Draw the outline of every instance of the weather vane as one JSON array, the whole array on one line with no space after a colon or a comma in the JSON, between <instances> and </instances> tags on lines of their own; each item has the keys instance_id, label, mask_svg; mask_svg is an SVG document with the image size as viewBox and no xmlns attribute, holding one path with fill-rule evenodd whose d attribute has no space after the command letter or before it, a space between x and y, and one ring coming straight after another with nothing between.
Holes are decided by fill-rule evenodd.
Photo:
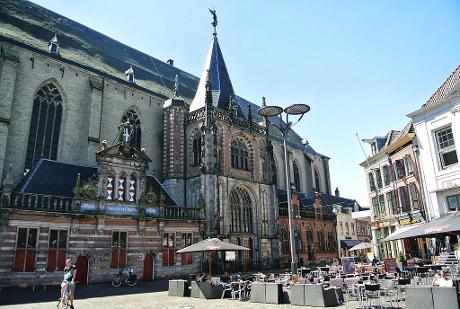
<instances>
[{"instance_id":1,"label":"weather vane","mask_svg":"<svg viewBox=\"0 0 460 309\"><path fill-rule=\"evenodd\" d=\"M176 73L175 78L175 80L173 93L173 97L176 97L177 96L178 88L178 76Z\"/></svg>"},{"instance_id":2,"label":"weather vane","mask_svg":"<svg viewBox=\"0 0 460 309\"><path fill-rule=\"evenodd\" d=\"M218 24L216 10L214 9L209 9L209 11L211 14L213 18L213 22L211 24L214 28L214 33L212 34L217 35L216 28Z\"/></svg>"}]
</instances>

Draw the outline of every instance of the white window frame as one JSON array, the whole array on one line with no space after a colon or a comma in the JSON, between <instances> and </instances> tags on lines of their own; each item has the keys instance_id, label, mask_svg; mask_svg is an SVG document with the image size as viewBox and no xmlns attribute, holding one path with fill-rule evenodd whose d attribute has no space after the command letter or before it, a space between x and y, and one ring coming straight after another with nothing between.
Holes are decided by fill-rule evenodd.
<instances>
[{"instance_id":1,"label":"white window frame","mask_svg":"<svg viewBox=\"0 0 460 309\"><path fill-rule=\"evenodd\" d=\"M445 147L447 148L441 149L438 139L438 132L451 128L450 129L453 135L452 125L450 122L449 124L439 128L435 129L433 132L434 139L440 167L441 170L443 170L456 165L458 164L458 154L456 148L455 142L455 138L453 137L454 145L449 146ZM444 163L443 157L442 155L446 153L452 152L452 151L456 152L457 156L457 162L446 166Z\"/></svg>"}]
</instances>

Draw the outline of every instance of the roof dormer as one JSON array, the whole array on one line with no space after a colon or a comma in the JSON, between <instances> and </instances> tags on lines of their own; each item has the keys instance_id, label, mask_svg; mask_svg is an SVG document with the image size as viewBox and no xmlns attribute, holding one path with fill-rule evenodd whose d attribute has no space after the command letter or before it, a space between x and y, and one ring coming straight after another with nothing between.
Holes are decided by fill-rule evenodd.
<instances>
[{"instance_id":1,"label":"roof dormer","mask_svg":"<svg viewBox=\"0 0 460 309\"><path fill-rule=\"evenodd\" d=\"M131 65L129 69L124 72L126 73L124 73L128 82L133 83L134 83L134 71Z\"/></svg>"},{"instance_id":2,"label":"roof dormer","mask_svg":"<svg viewBox=\"0 0 460 309\"><path fill-rule=\"evenodd\" d=\"M55 55L59 55L59 45L56 33L53 38L49 41L48 48L50 53Z\"/></svg>"}]
</instances>

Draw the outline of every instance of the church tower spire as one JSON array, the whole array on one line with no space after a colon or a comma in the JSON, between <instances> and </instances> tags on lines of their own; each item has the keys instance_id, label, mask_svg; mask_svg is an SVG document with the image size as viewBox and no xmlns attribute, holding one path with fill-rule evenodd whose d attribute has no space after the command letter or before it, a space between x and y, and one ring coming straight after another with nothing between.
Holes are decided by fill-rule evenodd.
<instances>
[{"instance_id":1,"label":"church tower spire","mask_svg":"<svg viewBox=\"0 0 460 309\"><path fill-rule=\"evenodd\" d=\"M213 106L226 109L228 105L230 96L235 97L234 91L219 44L217 37L216 26L217 28L217 16L215 10L210 10L213 17L213 22L211 23L214 28L214 30L211 42L196 94L190 106L190 112L201 108L205 106L207 93L206 84L207 77L209 71L209 77L211 84L211 90Z\"/></svg>"}]
</instances>

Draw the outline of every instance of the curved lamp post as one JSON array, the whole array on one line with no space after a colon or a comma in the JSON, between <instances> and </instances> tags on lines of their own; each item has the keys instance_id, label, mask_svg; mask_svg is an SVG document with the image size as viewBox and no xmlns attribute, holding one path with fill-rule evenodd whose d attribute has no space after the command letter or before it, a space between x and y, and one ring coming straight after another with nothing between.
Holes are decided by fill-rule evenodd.
<instances>
[{"instance_id":1,"label":"curved lamp post","mask_svg":"<svg viewBox=\"0 0 460 309\"><path fill-rule=\"evenodd\" d=\"M285 166L286 186L288 209L288 219L290 243L291 269L292 274L297 273L297 268L295 260L295 249L293 228L292 221L292 213L291 196L290 179L289 164L287 146L287 142L289 130L300 121L305 114L311 109L307 104L294 104L289 106L284 109L278 106L266 106L263 103L263 107L256 112L262 117L266 118L278 116L282 119L283 110L286 115L285 119L285 123L281 122L278 124L272 124L280 130L283 136L284 156ZM294 116L300 116L295 123L289 122L289 115Z\"/></svg>"}]
</instances>

